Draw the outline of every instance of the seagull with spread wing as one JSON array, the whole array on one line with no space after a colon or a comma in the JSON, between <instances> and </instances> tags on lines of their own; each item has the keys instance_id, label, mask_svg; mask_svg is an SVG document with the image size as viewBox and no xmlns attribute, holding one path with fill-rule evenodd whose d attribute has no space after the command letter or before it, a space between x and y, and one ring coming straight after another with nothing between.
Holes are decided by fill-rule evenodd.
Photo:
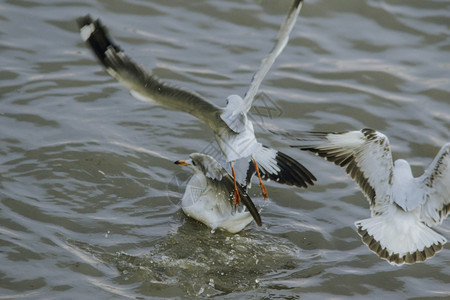
<instances>
[{"instance_id":1,"label":"seagull with spread wing","mask_svg":"<svg viewBox=\"0 0 450 300\"><path fill-rule=\"evenodd\" d=\"M199 221L205 224L212 229L222 228L232 233L239 232L253 220L260 226L262 225L261 219L258 211L248 194L238 184L237 189L245 209L238 210L233 200L234 190L234 183L233 179L221 165L212 157L208 155L197 153L192 153L189 160L179 160L174 163L178 165L187 166L193 170L194 174L189 181L182 199L182 208L186 215Z\"/></svg>"},{"instance_id":2,"label":"seagull with spread wing","mask_svg":"<svg viewBox=\"0 0 450 300\"><path fill-rule=\"evenodd\" d=\"M293 28L302 5L303 0L295 0L280 30L276 44L270 53L263 59L259 68L254 75L249 88L243 99L237 95L228 96L226 106L222 108L215 105L195 93L163 82L130 59L112 40L99 20L92 20L90 16L79 17L77 20L82 38L90 47L100 62L111 76L131 90L131 94L137 98L149 102L156 103L175 110L180 110L191 114L204 122L210 127L221 150L231 167L235 188L234 194L236 204L240 201L235 172L233 166L235 161L242 158L251 158L250 165L255 171L258 176L264 198L269 197L261 179L271 179L282 184L293 185L305 188L309 185L313 185L316 179L313 174L297 161L285 154L265 146L258 142L255 137L253 125L247 115L251 107L254 98L262 81L278 55L282 52L289 39L289 35Z\"/></svg>"},{"instance_id":3,"label":"seagull with spread wing","mask_svg":"<svg viewBox=\"0 0 450 300\"><path fill-rule=\"evenodd\" d=\"M363 241L368 247L382 258L394 264L413 263L425 260L441 250L447 239L429 227L441 224L450 212L450 142L444 145L422 176L414 178L409 163L401 158L393 162L388 139L384 134L371 129L364 130L337 133L325 132L310 133L303 137L298 139L300 145L292 145L303 150L311 151L327 160L345 168L346 172L355 180L370 203L371 218L358 221L355 224Z\"/></svg>"}]
</instances>

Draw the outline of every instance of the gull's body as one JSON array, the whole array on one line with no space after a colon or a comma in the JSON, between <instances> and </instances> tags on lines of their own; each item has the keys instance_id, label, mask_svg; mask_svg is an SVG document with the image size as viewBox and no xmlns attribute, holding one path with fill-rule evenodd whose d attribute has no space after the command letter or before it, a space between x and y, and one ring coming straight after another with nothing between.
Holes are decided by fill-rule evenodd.
<instances>
[{"instance_id":1,"label":"gull's body","mask_svg":"<svg viewBox=\"0 0 450 300\"><path fill-rule=\"evenodd\" d=\"M278 151L264 146L256 140L252 123L247 116L259 86L276 58L285 47L302 5L302 0L295 0L284 23L281 27L277 42L274 48L262 62L260 67L254 75L248 91L243 99L235 94L228 97L226 107L219 107L209 102L193 92L164 83L130 59L126 55L111 39L104 28L98 20L94 21L88 16L77 19L82 38L92 49L94 53L109 74L131 90L132 95L144 101L153 102L171 109L183 111L191 114L206 123L212 130L220 148L227 161L231 164L234 180L233 162L239 159L251 157L250 166L254 167L259 178L270 179L280 183L302 187L314 184L315 177L302 165L285 154Z\"/></svg>"},{"instance_id":2,"label":"gull's body","mask_svg":"<svg viewBox=\"0 0 450 300\"><path fill-rule=\"evenodd\" d=\"M413 263L426 260L440 250L447 241L444 237L434 231L430 227L441 223L447 216L450 210L450 142L443 146L433 161L421 177L414 178L409 163L401 158L393 162L388 137L371 129L364 130L339 133L313 133L301 139L300 145L295 147L311 151L342 167L346 167L346 171L358 183L365 196L369 200L372 217L355 223L364 243L373 251L383 258L394 264Z\"/></svg>"},{"instance_id":3,"label":"gull's body","mask_svg":"<svg viewBox=\"0 0 450 300\"><path fill-rule=\"evenodd\" d=\"M190 167L194 172L186 187L185 193L182 198L182 208L185 214L205 224L212 229L221 228L233 233L239 232L253 220L261 227L261 221L260 216L251 199L243 190L240 186L237 188L245 208L240 210L234 205L233 200L234 183L232 178L215 159L207 155L196 153L190 154L190 159L185 161L180 160L175 162L176 164L183 165Z\"/></svg>"}]
</instances>

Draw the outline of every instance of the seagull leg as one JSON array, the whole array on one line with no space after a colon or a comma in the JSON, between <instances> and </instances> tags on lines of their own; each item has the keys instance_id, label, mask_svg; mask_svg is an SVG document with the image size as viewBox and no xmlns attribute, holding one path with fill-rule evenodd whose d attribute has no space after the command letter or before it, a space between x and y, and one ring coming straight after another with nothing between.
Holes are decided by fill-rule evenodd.
<instances>
[{"instance_id":1,"label":"seagull leg","mask_svg":"<svg viewBox=\"0 0 450 300\"><path fill-rule=\"evenodd\" d=\"M264 199L267 199L268 197L268 193L262 181L262 178L261 178L258 165L255 159L253 157L253 160L256 172L257 175L259 180L262 193L264 197Z\"/></svg>"},{"instance_id":2,"label":"seagull leg","mask_svg":"<svg viewBox=\"0 0 450 300\"><path fill-rule=\"evenodd\" d=\"M234 182L234 203L235 205L239 205L241 201L241 198L238 191L236 179L236 175L233 166L233 162L230 162L231 170L232 170L232 174Z\"/></svg>"}]
</instances>

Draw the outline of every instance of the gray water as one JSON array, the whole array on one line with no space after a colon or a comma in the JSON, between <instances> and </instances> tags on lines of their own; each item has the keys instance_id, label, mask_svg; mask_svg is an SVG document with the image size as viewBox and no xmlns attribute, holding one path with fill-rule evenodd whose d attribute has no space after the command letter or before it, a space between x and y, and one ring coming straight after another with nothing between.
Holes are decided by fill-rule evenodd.
<instances>
[{"instance_id":1,"label":"gray water","mask_svg":"<svg viewBox=\"0 0 450 300\"><path fill-rule=\"evenodd\" d=\"M186 159L190 153L214 149L215 145L209 128L192 116L138 101L104 72L81 40L75 22L76 17L87 13L101 18L117 41L129 55L163 79L197 92L219 105L224 105L226 96L233 93L243 95L254 71L273 44L291 1L160 1L126 0L67 1L59 0L2 0L0 8L0 298L65 299L104 299L176 297L271 298L338 299L367 297L376 298L450 298L450 244L426 263L397 267L379 259L360 240L352 223L370 216L367 200L343 170L311 155L289 147L283 138L270 133L268 129L341 131L373 127L389 136L395 158L408 158L417 177L426 168L443 144L450 141L450 5L447 0L419 1L370 0L306 1L288 45L269 73L256 100L252 115L259 140L298 159L317 176L317 185L306 190L267 182L270 199L264 202L256 183L251 191L255 203L262 207L263 227L252 224L239 234L214 231L182 215L179 202L190 171L172 163L178 159ZM435 229L450 239L450 223L448 219Z\"/></svg>"}]
</instances>

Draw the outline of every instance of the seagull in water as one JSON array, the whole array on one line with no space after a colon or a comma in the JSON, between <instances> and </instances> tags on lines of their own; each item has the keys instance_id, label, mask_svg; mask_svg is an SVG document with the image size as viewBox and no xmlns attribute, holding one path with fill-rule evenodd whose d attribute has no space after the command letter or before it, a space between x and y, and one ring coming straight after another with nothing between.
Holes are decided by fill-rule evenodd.
<instances>
[{"instance_id":1,"label":"seagull in water","mask_svg":"<svg viewBox=\"0 0 450 300\"><path fill-rule=\"evenodd\" d=\"M371 218L359 221L355 223L362 240L373 251L382 258L394 264L413 263L426 260L442 249L447 239L435 232L430 227L441 224L450 212L450 142L444 145L422 176L414 178L409 163L403 159L399 159L393 162L388 139L384 134L371 129L338 133L322 132L311 133L304 137L298 139L301 143L292 147L310 151L344 168L349 175L355 180L370 203Z\"/></svg>"},{"instance_id":2,"label":"seagull in water","mask_svg":"<svg viewBox=\"0 0 450 300\"><path fill-rule=\"evenodd\" d=\"M242 158L250 158L249 169L252 175L257 174L264 198L268 198L268 194L261 179L271 179L282 184L293 185L305 188L309 185L313 185L316 179L313 174L297 161L283 153L265 146L258 142L255 137L253 125L247 115L251 107L254 98L262 81L277 57L285 47L289 39L289 35L293 28L302 5L303 0L295 0L280 30L276 44L270 53L263 59L259 68L254 75L249 88L243 99L237 95L228 95L226 107L219 107L211 103L195 93L163 82L130 59L112 40L104 26L98 20L94 20L88 15L77 19L82 38L90 47L100 62L111 76L130 89L133 96L147 102L156 103L171 109L184 111L191 114L206 123L212 130L219 146L226 159L230 163L234 184L234 191L235 203L239 205L240 197L236 181L236 176L233 166L235 161Z\"/></svg>"},{"instance_id":3,"label":"seagull in water","mask_svg":"<svg viewBox=\"0 0 450 300\"><path fill-rule=\"evenodd\" d=\"M258 226L262 225L259 213L251 199L238 184L238 192L245 208L238 212L233 200L234 184L233 179L221 165L212 157L208 155L197 153L192 153L189 160L177 160L175 164L189 167L195 172L189 181L182 199L182 208L185 214L205 224L213 229L222 228L232 233L239 232L254 219Z\"/></svg>"}]
</instances>

